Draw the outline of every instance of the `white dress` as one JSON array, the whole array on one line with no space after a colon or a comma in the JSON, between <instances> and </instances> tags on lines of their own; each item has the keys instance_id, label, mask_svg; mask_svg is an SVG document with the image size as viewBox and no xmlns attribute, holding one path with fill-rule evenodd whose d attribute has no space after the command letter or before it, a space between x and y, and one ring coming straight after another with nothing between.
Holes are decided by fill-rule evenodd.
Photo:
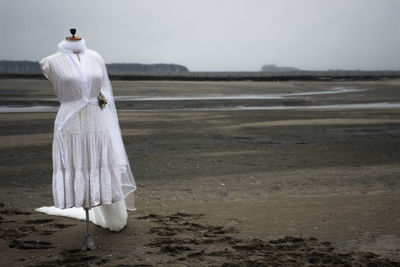
<instances>
[{"instance_id":1,"label":"white dress","mask_svg":"<svg viewBox=\"0 0 400 267\"><path fill-rule=\"evenodd\" d=\"M129 162L122 139L112 90L104 60L96 51L86 48L85 39L79 41L63 41L59 44L58 52L44 58L39 62L44 75L52 84L60 104L54 124L54 134L52 150L53 164L53 171L52 184L54 204L56 209L63 209L85 207L96 207L91 214L91 221L96 223L95 215L97 214L97 223L107 228L119 229L121 225L108 225L107 221L117 221L123 226L126 222L126 209L135 211L133 192L137 188L131 171ZM98 99L100 92L105 96L108 102L103 109L99 106ZM83 213L84 209L79 209L81 214L73 217L79 218ZM68 211L63 211L65 216L70 216Z\"/></svg>"}]
</instances>

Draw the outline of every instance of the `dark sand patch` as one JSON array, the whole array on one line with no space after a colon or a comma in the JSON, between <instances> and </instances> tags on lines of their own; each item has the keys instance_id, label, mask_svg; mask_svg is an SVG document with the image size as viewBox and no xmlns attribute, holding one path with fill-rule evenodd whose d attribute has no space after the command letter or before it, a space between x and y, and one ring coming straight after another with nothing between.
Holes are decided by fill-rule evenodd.
<instances>
[{"instance_id":1,"label":"dark sand patch","mask_svg":"<svg viewBox=\"0 0 400 267\"><path fill-rule=\"evenodd\" d=\"M16 251L19 256L18 262L26 262L26 266L58 266L62 265L75 266L85 266L109 264L113 266L125 266L117 262L124 262L131 266L150 266L165 265L178 266L185 262L185 265L228 266L301 266L309 265L328 266L336 265L341 266L400 266L400 262L388 259L370 252L338 251L327 241L323 242L313 237L308 238L292 236L286 236L276 239L264 240L256 238L242 238L238 236L238 230L234 227L219 225L204 224L200 219L204 218L204 214L177 213L168 215L152 214L137 217L138 223L146 223L149 227L147 247L146 253L139 258L129 254L111 254L99 244L96 251L83 252L78 249L58 248L49 240L50 236L37 239L39 232L31 224L44 226L48 229L56 227L60 231L70 231L64 227L59 227L55 224L50 224L55 220L37 219L26 220L32 214L20 210L17 214L3 213L6 209L3 208L0 213L8 217L17 216L22 216L25 225L20 226L18 231L9 227L11 220L6 220L0 224L0 240L8 244L8 255L13 255L12 251ZM23 257L17 251L47 251L44 256L39 257L33 261Z\"/></svg>"}]
</instances>

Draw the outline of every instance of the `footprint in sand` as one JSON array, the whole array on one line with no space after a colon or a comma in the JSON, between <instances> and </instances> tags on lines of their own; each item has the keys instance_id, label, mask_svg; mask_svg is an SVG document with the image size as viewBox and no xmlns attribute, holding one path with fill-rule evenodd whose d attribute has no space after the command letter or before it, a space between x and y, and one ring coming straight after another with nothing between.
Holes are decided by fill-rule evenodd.
<instances>
[{"instance_id":1,"label":"footprint in sand","mask_svg":"<svg viewBox=\"0 0 400 267\"><path fill-rule=\"evenodd\" d=\"M47 249L54 248L50 242L41 241L21 240L15 240L17 239L10 241L9 246L11 248L16 248L20 250L24 250L43 249Z\"/></svg>"},{"instance_id":2,"label":"footprint in sand","mask_svg":"<svg viewBox=\"0 0 400 267\"><path fill-rule=\"evenodd\" d=\"M26 220L25 223L28 224L44 224L54 221L54 219L36 219L34 220Z\"/></svg>"}]
</instances>

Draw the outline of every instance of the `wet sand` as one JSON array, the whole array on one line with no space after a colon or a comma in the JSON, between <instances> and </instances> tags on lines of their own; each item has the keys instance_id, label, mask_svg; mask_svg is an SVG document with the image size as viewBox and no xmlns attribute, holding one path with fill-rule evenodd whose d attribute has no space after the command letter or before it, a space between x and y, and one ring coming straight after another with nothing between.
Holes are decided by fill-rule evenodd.
<instances>
[{"instance_id":1,"label":"wet sand","mask_svg":"<svg viewBox=\"0 0 400 267\"><path fill-rule=\"evenodd\" d=\"M128 226L117 234L91 224L97 250L93 252L79 252L85 229L84 221L52 216L35 212L33 208L52 205L51 181L52 165L51 152L54 112L32 113L0 113L1 128L0 231L1 263L34 266L80 265L89 266L100 264L107 266L199 266L296 266L303 265L400 266L400 142L400 108L311 109L279 110L192 110L189 108L242 106L295 105L330 105L354 103L400 102L400 80L360 82L129 82L113 81L114 94L118 96L138 95L143 96L193 96L201 92L212 94L263 94L294 93L329 90L338 87L368 89L341 94L300 95L286 99L234 99L171 101L122 101L117 104L123 137L138 186L136 195L137 211L129 213ZM12 101L25 103L31 99L55 98L47 81L33 80L0 80L0 88L3 104Z\"/></svg>"}]
</instances>

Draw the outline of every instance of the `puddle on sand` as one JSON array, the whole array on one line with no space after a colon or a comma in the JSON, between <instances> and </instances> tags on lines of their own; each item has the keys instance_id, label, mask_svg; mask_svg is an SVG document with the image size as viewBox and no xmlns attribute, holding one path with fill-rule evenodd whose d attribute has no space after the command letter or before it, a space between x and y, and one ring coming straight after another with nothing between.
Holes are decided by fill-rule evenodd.
<instances>
[{"instance_id":1,"label":"puddle on sand","mask_svg":"<svg viewBox=\"0 0 400 267\"><path fill-rule=\"evenodd\" d=\"M340 87L336 87L331 90L323 91L300 92L298 93L272 94L239 94L235 95L219 94L206 94L194 96L154 96L150 97L142 96L115 96L116 101L172 101L199 100L239 100L241 99L246 100L269 99L282 99L287 97L296 96L308 96L312 95L333 94L353 92L363 91L366 89L355 89Z\"/></svg>"},{"instance_id":2,"label":"puddle on sand","mask_svg":"<svg viewBox=\"0 0 400 267\"><path fill-rule=\"evenodd\" d=\"M160 109L120 109L117 111L165 111L185 110L196 111L211 111L248 110L267 110L308 109L345 109L368 108L400 108L400 103L394 103L381 102L377 103L365 103L347 104L325 105L301 106L231 106L211 107L189 108L182 108ZM56 112L58 109L58 107L48 106L32 106L28 107L18 106L0 106L0 113L16 113L39 112Z\"/></svg>"}]
</instances>

